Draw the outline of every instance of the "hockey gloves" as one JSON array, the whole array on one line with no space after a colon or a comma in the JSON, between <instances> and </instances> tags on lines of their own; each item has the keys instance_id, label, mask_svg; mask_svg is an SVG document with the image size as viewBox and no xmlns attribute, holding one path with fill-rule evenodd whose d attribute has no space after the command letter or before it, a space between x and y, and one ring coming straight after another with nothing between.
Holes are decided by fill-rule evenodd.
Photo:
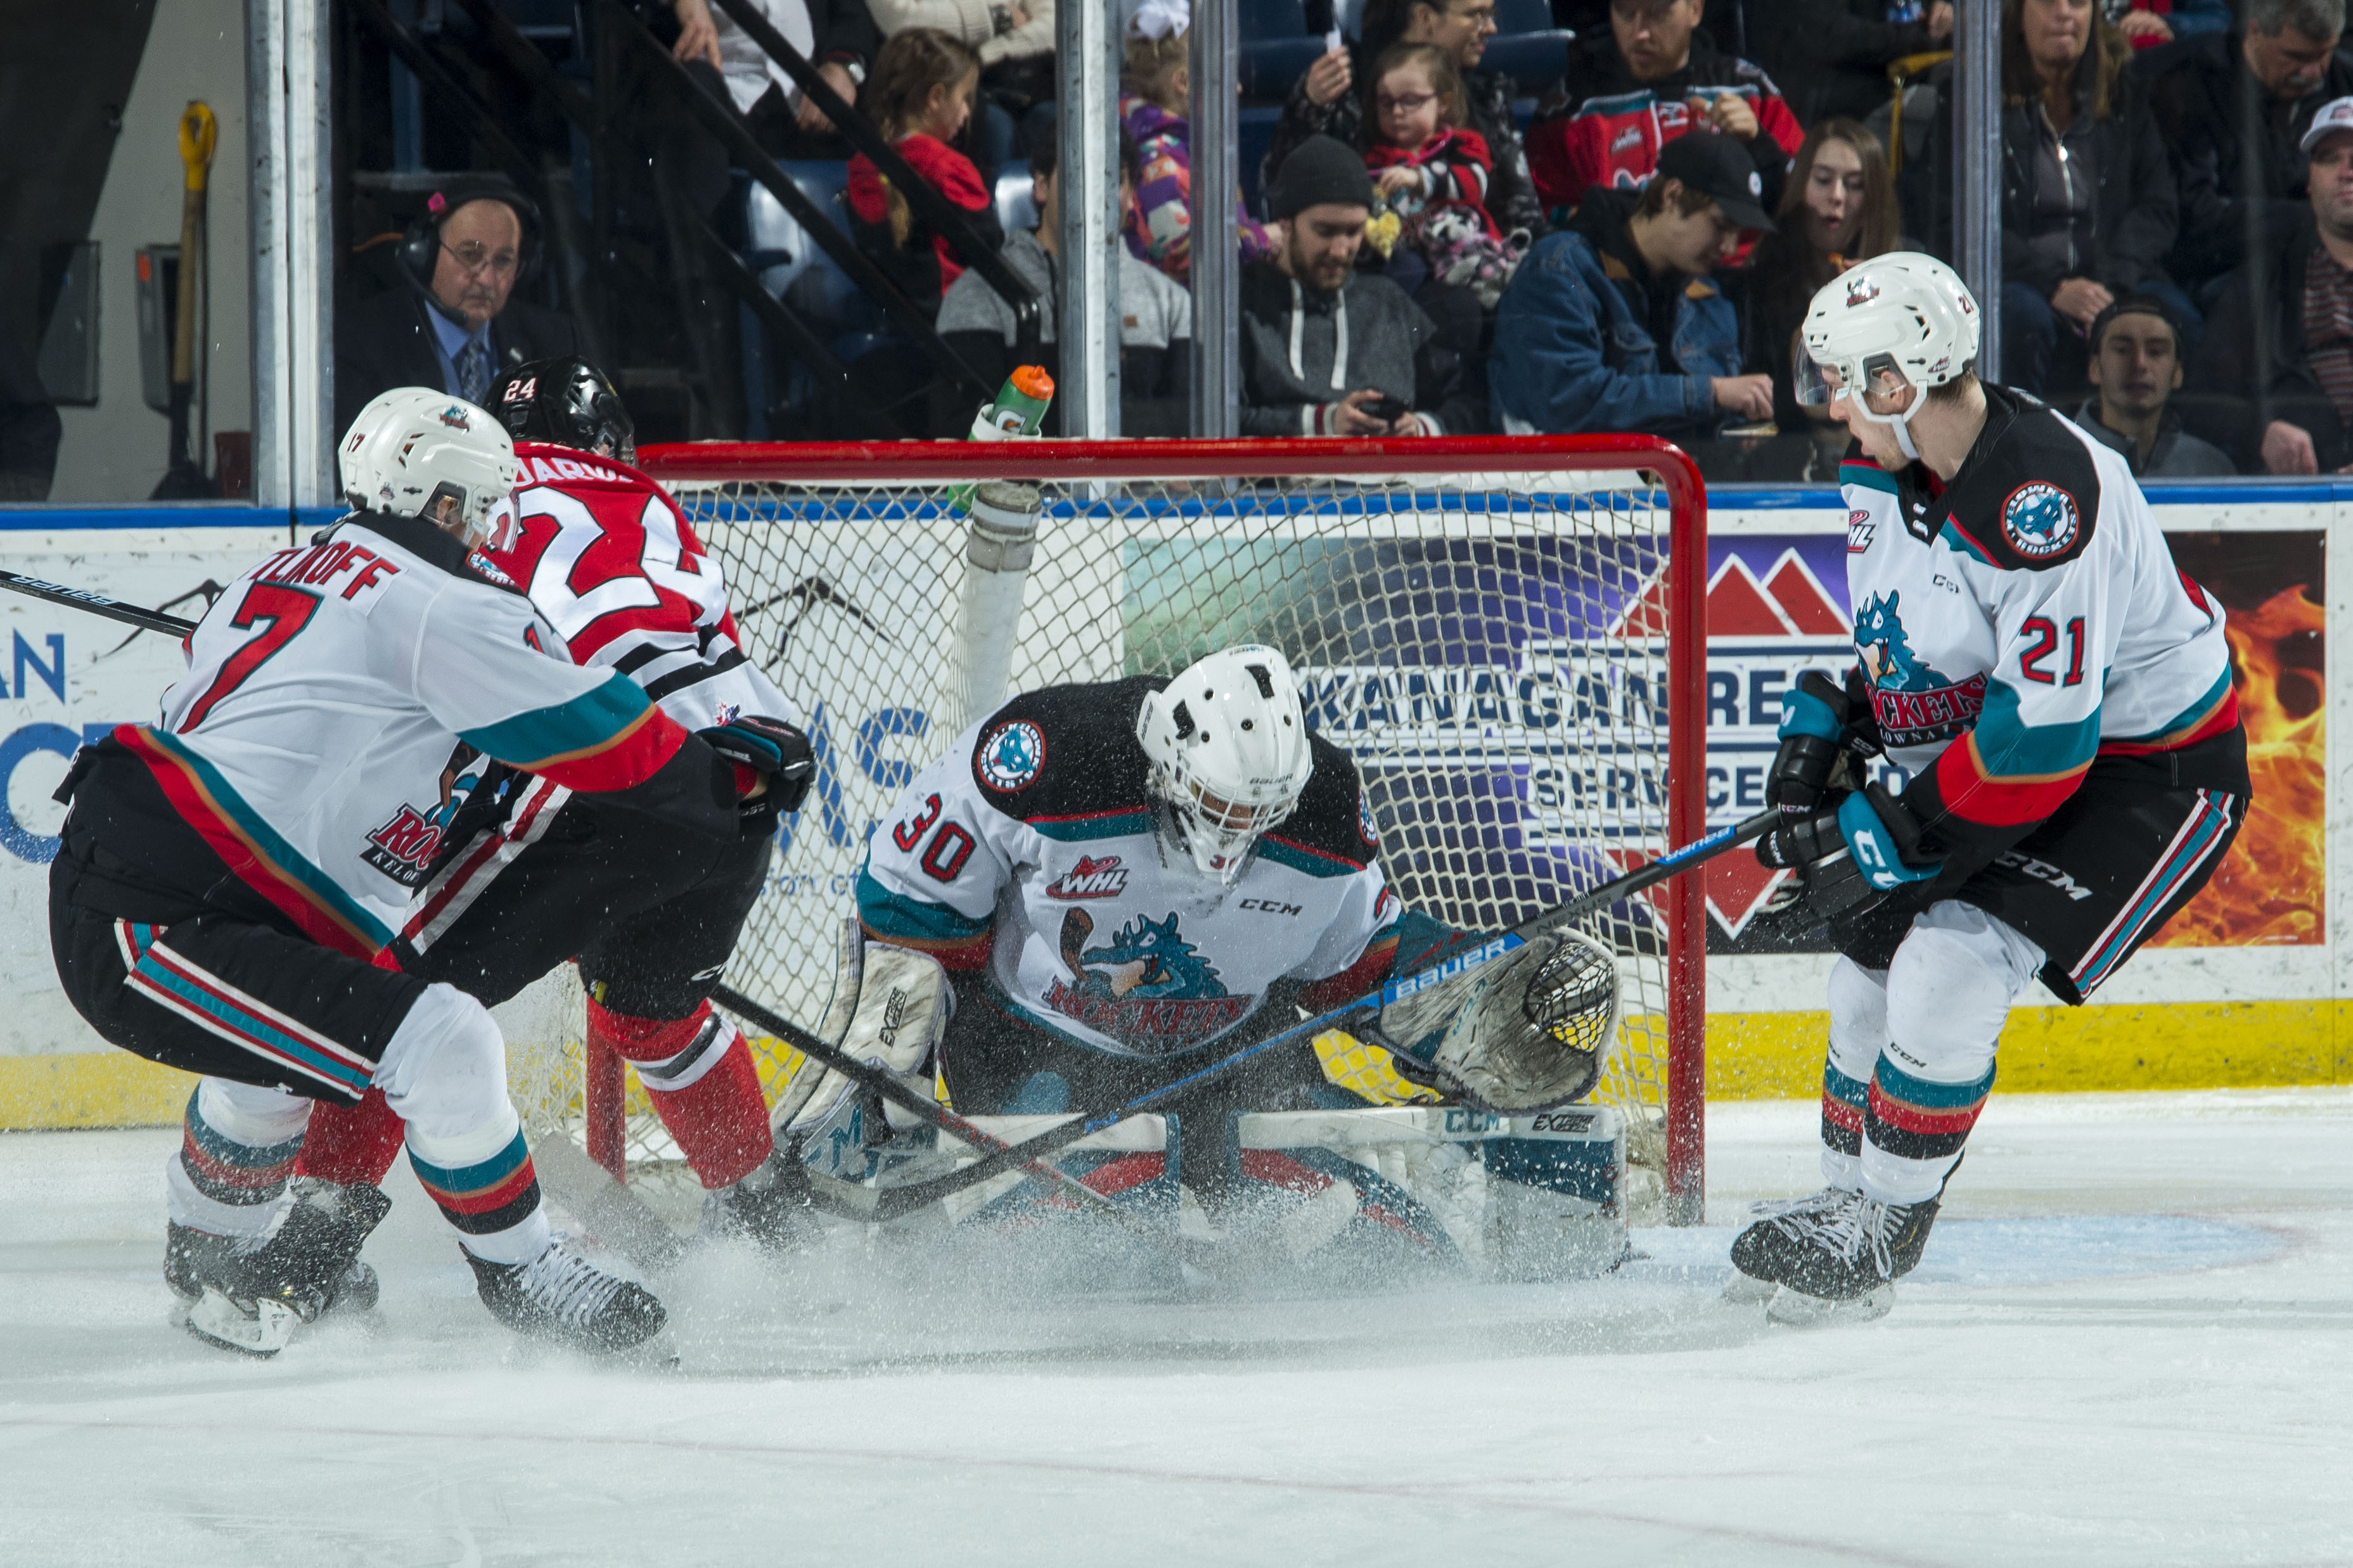
<instances>
[{"instance_id":1,"label":"hockey gloves","mask_svg":"<svg viewBox=\"0 0 2353 1568\"><path fill-rule=\"evenodd\" d=\"M854 932L839 955L835 1001L826 1024L839 1027L839 1048L871 1066L884 1068L919 1094L934 1093L929 1068L954 1007L954 994L944 969L928 953L856 939ZM802 1058L779 1097L773 1112L782 1138L806 1163L831 1175L857 1182L871 1173L869 1152L888 1142L894 1132L920 1124L914 1117L845 1075Z\"/></svg>"},{"instance_id":2,"label":"hockey gloves","mask_svg":"<svg viewBox=\"0 0 2353 1568\"><path fill-rule=\"evenodd\" d=\"M1392 1049L1391 1067L1409 1081L1431 1084L1487 1111L1507 1115L1527 1114L1565 1105L1590 1091L1617 1034L1620 992L1614 959L1589 938L1576 931L1555 931L1505 950L1504 937L1491 940L1485 958L1381 1007L1377 1039Z\"/></svg>"},{"instance_id":3,"label":"hockey gloves","mask_svg":"<svg viewBox=\"0 0 2353 1568\"><path fill-rule=\"evenodd\" d=\"M1907 808L1883 786L1873 783L1810 815L1790 817L1758 843L1758 859L1768 868L1797 869L1807 900L1824 920L1863 911L1903 886L1933 879L1942 869L1942 861L1922 852L1922 828Z\"/></svg>"},{"instance_id":4,"label":"hockey gloves","mask_svg":"<svg viewBox=\"0 0 2353 1568\"><path fill-rule=\"evenodd\" d=\"M787 813L798 811L814 778L815 760L809 739L800 729L783 721L758 715L741 715L720 726L695 732L721 756L769 778L771 795L778 810Z\"/></svg>"},{"instance_id":5,"label":"hockey gloves","mask_svg":"<svg viewBox=\"0 0 2353 1568\"><path fill-rule=\"evenodd\" d=\"M1876 754L1881 749L1869 693L1857 670L1851 670L1843 691L1820 670L1803 671L1796 687L1785 694L1778 748L1764 785L1766 804L1780 807L1785 819L1814 814L1835 790L1853 788L1861 774L1854 760Z\"/></svg>"}]
</instances>

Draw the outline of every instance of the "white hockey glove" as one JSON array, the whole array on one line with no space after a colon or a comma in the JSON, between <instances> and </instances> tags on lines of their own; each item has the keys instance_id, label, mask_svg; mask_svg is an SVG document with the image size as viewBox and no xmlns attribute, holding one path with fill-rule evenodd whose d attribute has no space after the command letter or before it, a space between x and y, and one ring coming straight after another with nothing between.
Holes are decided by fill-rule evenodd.
<instances>
[{"instance_id":1,"label":"white hockey glove","mask_svg":"<svg viewBox=\"0 0 2353 1568\"><path fill-rule=\"evenodd\" d=\"M842 942L833 1004L829 1006L823 1031L840 1049L869 1065L887 1069L917 1093L932 1093L926 1071L953 1009L953 994L944 969L928 954L862 939L852 921ZM893 1130L921 1125L912 1113L880 1101L881 1097L839 1071L805 1061L787 1084L775 1114L786 1138L800 1142L805 1160L827 1168L841 1163L837 1154L856 1153L852 1166L863 1166L863 1148L887 1136L873 1116L879 1109Z\"/></svg>"},{"instance_id":2,"label":"white hockey glove","mask_svg":"<svg viewBox=\"0 0 2353 1568\"><path fill-rule=\"evenodd\" d=\"M1380 1034L1400 1048L1393 1065L1411 1077L1420 1058L1440 1068L1440 1083L1484 1110L1510 1115L1533 1113L1564 1105L1591 1091L1618 1031L1620 990L1615 957L1601 944L1575 931L1542 934L1508 954L1479 963L1381 1009Z\"/></svg>"}]
</instances>

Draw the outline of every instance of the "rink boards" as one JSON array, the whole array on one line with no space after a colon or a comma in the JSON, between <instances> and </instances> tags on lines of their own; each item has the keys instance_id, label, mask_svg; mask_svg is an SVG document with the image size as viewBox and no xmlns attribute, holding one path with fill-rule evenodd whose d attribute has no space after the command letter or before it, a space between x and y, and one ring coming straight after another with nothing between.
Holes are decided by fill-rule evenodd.
<instances>
[{"instance_id":1,"label":"rink boards","mask_svg":"<svg viewBox=\"0 0 2353 1568\"><path fill-rule=\"evenodd\" d=\"M2122 972L2091 1007L2066 1010L2038 993L2005 1031L2000 1078L2005 1090L2159 1089L2353 1081L2353 878L2345 846L2353 840L2353 733L2341 637L2353 592L2353 483L2302 482L2149 487L2179 559L2229 606L2258 775L2257 814L2213 896ZM157 696L182 668L176 646L62 607L10 596L0 614L0 1127L132 1124L176 1118L187 1080L105 1047L71 1012L58 990L47 954L45 878L62 810L48 799L75 745L119 722L152 718ZM1708 799L1712 821L1754 811L1781 692L1804 668L1831 668L1842 658L1844 507L1833 491L1725 490L1711 507ZM286 515L227 505L130 509L0 508L0 552L9 568L195 616L215 585L290 537ZM1818 1088L1826 953L1786 950L1761 913L1771 888L1742 857L1712 876L1708 1092L1715 1099L1810 1094ZM305 532L332 514L303 517Z\"/></svg>"}]
</instances>

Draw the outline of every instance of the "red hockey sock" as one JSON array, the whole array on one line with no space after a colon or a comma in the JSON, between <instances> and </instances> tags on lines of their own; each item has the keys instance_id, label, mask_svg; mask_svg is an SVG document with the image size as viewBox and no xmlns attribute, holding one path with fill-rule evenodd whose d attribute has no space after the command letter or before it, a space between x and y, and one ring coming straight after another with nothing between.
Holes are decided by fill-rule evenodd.
<instances>
[{"instance_id":1,"label":"red hockey sock","mask_svg":"<svg viewBox=\"0 0 2353 1568\"><path fill-rule=\"evenodd\" d=\"M659 1116L706 1189L732 1185L759 1167L774 1150L766 1103L746 1041L740 1031L718 1020L723 1034L690 1061L676 1063L675 1083L666 1083L660 1070L693 1045L713 1016L707 1001L686 1019L663 1021L636 1018L609 1012L592 998L588 1004L587 1029L639 1068L639 1079Z\"/></svg>"},{"instance_id":2,"label":"red hockey sock","mask_svg":"<svg viewBox=\"0 0 2353 1568\"><path fill-rule=\"evenodd\" d=\"M399 1117L391 1111L381 1089L370 1089L357 1106L347 1108L322 1101L315 1103L295 1173L343 1184L381 1185L389 1168L403 1148L405 1127Z\"/></svg>"}]
</instances>

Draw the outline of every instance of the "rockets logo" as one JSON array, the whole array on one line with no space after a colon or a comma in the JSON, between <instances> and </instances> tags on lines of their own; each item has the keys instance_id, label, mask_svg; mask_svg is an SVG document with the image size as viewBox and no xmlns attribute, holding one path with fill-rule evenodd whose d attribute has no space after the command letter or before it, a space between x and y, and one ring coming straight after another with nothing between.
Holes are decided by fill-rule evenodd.
<instances>
[{"instance_id":1,"label":"rockets logo","mask_svg":"<svg viewBox=\"0 0 2353 1568\"><path fill-rule=\"evenodd\" d=\"M361 854L364 861L405 888L412 889L423 882L442 837L444 825L418 808L403 804L390 819L368 835L367 847Z\"/></svg>"},{"instance_id":2,"label":"rockets logo","mask_svg":"<svg viewBox=\"0 0 2353 1568\"><path fill-rule=\"evenodd\" d=\"M2014 490L2003 506L2002 523L2005 537L2013 549L2028 560L2041 561L2061 554L2075 542L2081 525L2075 501L2066 490L2046 482L2031 482Z\"/></svg>"},{"instance_id":3,"label":"rockets logo","mask_svg":"<svg viewBox=\"0 0 2353 1568\"><path fill-rule=\"evenodd\" d=\"M1082 856L1072 868L1050 884L1046 890L1049 898L1068 900L1112 898L1125 889L1128 874L1117 855L1098 858Z\"/></svg>"},{"instance_id":4,"label":"rockets logo","mask_svg":"<svg viewBox=\"0 0 2353 1568\"><path fill-rule=\"evenodd\" d=\"M462 431L470 431L470 421L462 405L454 403L438 416L440 422L448 426Z\"/></svg>"},{"instance_id":5,"label":"rockets logo","mask_svg":"<svg viewBox=\"0 0 2353 1568\"><path fill-rule=\"evenodd\" d=\"M1018 792L1035 781L1041 772L1047 746L1040 727L1028 721L1015 721L998 726L981 741L975 756L975 771L983 784L1000 793Z\"/></svg>"},{"instance_id":6,"label":"rockets logo","mask_svg":"<svg viewBox=\"0 0 2353 1568\"><path fill-rule=\"evenodd\" d=\"M1848 282L1845 302L1846 308L1855 308L1879 297L1881 291L1876 283L1867 278L1853 279Z\"/></svg>"}]
</instances>

